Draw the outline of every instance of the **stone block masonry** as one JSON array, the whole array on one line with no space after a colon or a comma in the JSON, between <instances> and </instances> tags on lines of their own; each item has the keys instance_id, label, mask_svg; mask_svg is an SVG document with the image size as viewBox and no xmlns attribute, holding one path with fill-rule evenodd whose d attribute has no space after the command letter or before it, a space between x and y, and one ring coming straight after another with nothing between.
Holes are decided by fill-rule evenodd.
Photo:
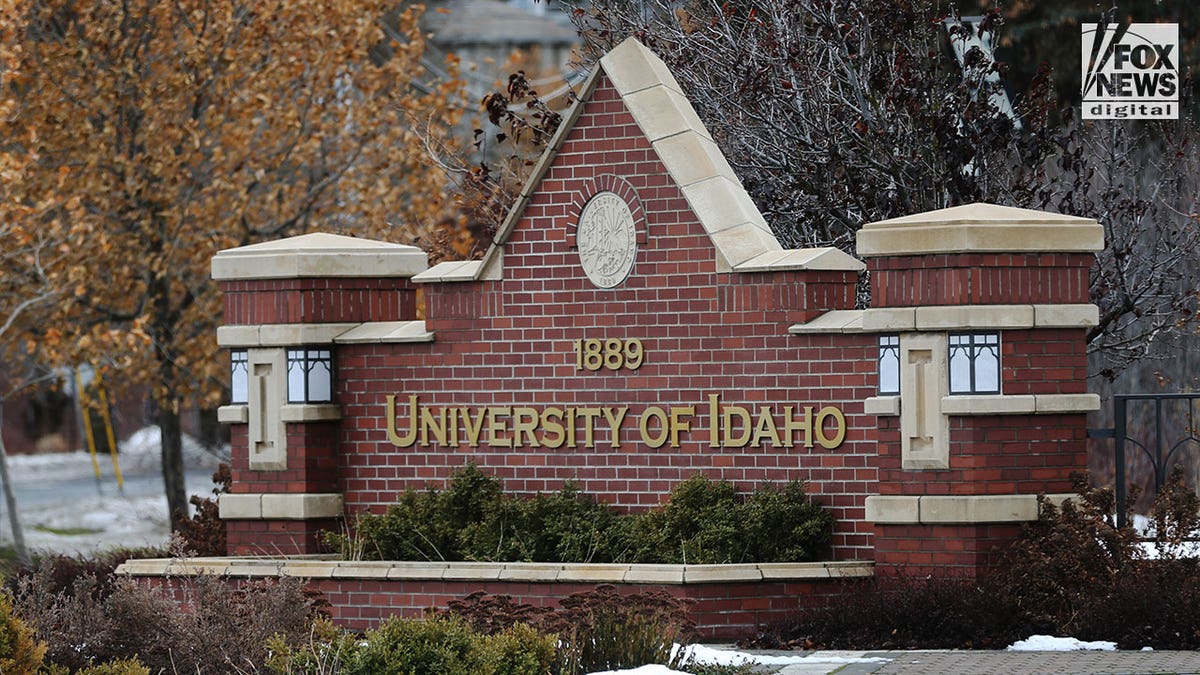
<instances>
[{"instance_id":1,"label":"stone block masonry","mask_svg":"<svg viewBox=\"0 0 1200 675\"><path fill-rule=\"evenodd\" d=\"M320 552L320 531L353 526L356 514L382 512L406 490L441 484L468 461L501 478L507 490L530 495L558 490L568 481L614 505L633 510L659 506L675 485L698 473L745 488L797 480L835 516L832 563L906 574L976 574L1034 516L1037 494L1067 492L1070 472L1085 469L1085 418L1099 399L1086 391L1085 331L1097 318L1087 299L1088 267L1104 241L1095 221L981 203L864 225L856 258L833 248L783 249L661 60L631 39L599 62L482 260L445 263L426 270L424 253L412 247L317 234L220 252L212 264L227 299L219 344L246 355L233 378L241 399L221 411L233 438L233 493L221 499L231 556L307 555ZM543 566L460 568L451 563L411 574L365 568L313 577L346 623L361 628L392 613L411 613L478 589L499 590L544 603L589 583ZM829 577L737 579L694 568L670 592L695 599L706 635L725 636L829 593ZM856 286L864 269L871 272L872 304L855 308ZM586 578L659 583L613 568Z\"/></svg>"}]
</instances>

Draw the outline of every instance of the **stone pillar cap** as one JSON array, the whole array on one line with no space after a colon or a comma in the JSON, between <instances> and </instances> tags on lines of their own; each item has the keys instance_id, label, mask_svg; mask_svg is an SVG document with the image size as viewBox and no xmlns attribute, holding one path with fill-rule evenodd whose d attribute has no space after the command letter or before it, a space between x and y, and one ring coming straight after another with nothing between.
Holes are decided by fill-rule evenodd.
<instances>
[{"instance_id":1,"label":"stone pillar cap","mask_svg":"<svg viewBox=\"0 0 1200 675\"><path fill-rule=\"evenodd\" d=\"M1093 219L1013 207L982 203L974 203L865 224L857 235L857 251L861 257L972 253L1068 253L1101 251L1104 246L1104 228Z\"/></svg>"},{"instance_id":2,"label":"stone pillar cap","mask_svg":"<svg viewBox=\"0 0 1200 675\"><path fill-rule=\"evenodd\" d=\"M313 233L289 238L220 251L212 258L211 271L213 280L289 279L288 278L368 277L409 278L428 268L427 254L418 247L325 233Z\"/></svg>"}]
</instances>

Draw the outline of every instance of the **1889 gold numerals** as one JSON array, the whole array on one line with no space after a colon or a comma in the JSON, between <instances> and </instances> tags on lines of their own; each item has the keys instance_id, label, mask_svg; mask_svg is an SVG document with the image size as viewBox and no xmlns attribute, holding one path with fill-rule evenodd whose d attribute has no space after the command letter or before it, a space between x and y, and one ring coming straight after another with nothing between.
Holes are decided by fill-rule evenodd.
<instances>
[{"instance_id":1,"label":"1889 gold numerals","mask_svg":"<svg viewBox=\"0 0 1200 675\"><path fill-rule=\"evenodd\" d=\"M615 371L624 368L636 370L644 363L645 352L641 340L637 338L627 339L610 338L608 339L579 339L572 342L575 358L575 370L597 371L604 369Z\"/></svg>"}]
</instances>

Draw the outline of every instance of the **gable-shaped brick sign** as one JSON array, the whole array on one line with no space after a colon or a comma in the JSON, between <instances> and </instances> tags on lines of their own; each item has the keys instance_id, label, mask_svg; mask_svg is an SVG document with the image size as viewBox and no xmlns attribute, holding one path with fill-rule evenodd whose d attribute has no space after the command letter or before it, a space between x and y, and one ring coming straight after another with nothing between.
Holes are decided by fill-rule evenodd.
<instances>
[{"instance_id":1,"label":"gable-shaped brick sign","mask_svg":"<svg viewBox=\"0 0 1200 675\"><path fill-rule=\"evenodd\" d=\"M763 482L801 481L837 518L831 559L928 569L974 570L1034 512L1036 494L1067 492L1071 471L1085 468L1085 413L1099 403L1085 388L1084 330L1097 319L1087 300L1087 270L1103 236L1094 221L988 205L967 206L865 225L858 244L865 263L833 248L784 250L661 60L631 39L601 60L483 259L425 268L423 254L410 247L317 235L222 252L212 262L227 299L220 343L235 353L235 402L220 413L231 425L234 451L233 492L220 500L232 554L307 553L319 550L319 533L360 512L381 512L405 490L441 481L469 461L502 478L507 489L529 494L556 490L569 480L611 504L634 509L658 506L677 483L699 473L752 488ZM874 298L869 308L855 309L856 283L869 267ZM417 289L424 293L425 319L417 318Z\"/></svg>"}]
</instances>

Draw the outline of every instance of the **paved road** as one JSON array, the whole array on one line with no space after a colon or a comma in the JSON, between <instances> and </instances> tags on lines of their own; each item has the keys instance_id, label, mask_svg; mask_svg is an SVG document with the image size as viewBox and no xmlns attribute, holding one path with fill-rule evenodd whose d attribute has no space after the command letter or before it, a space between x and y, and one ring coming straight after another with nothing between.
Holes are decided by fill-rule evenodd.
<instances>
[{"instance_id":1,"label":"paved road","mask_svg":"<svg viewBox=\"0 0 1200 675\"><path fill-rule=\"evenodd\" d=\"M943 651L882 651L878 652L813 652L810 656L814 662L783 666L773 671L780 675L892 675L896 674L915 675L1132 675L1167 673L1200 673L1200 652L1172 651L1126 652L1077 651L1067 652ZM835 658L871 660L873 662L832 663Z\"/></svg>"}]
</instances>

